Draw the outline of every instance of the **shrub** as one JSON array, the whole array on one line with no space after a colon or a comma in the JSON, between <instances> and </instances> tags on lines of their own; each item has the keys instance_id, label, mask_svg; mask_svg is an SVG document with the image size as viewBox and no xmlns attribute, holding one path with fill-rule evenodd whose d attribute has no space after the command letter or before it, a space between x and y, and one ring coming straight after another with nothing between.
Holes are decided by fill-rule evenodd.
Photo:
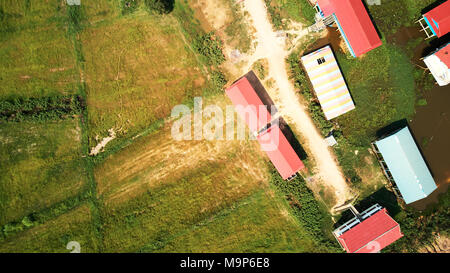
<instances>
[{"instance_id":1,"label":"shrub","mask_svg":"<svg viewBox=\"0 0 450 273\"><path fill-rule=\"evenodd\" d=\"M150 13L165 14L169 13L173 10L174 6L174 0L144 0L144 3Z\"/></svg>"},{"instance_id":2,"label":"shrub","mask_svg":"<svg viewBox=\"0 0 450 273\"><path fill-rule=\"evenodd\" d=\"M210 65L218 65L222 64L225 60L225 56L223 55L222 48L222 41L212 32L208 33L200 36L193 41L193 46L196 51L204 57L206 63Z\"/></svg>"}]
</instances>

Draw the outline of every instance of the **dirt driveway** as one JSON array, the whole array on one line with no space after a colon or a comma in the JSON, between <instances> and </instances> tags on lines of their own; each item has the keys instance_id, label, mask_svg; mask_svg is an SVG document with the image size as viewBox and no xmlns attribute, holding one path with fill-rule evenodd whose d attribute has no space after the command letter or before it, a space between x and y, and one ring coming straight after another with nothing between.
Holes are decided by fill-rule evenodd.
<instances>
[{"instance_id":1,"label":"dirt driveway","mask_svg":"<svg viewBox=\"0 0 450 273\"><path fill-rule=\"evenodd\" d=\"M335 194L336 206L339 206L352 197L351 189L347 184L340 168L335 160L335 156L329 148L320 134L309 115L307 109L299 102L293 85L288 77L285 60L289 53L282 41L281 42L268 19L268 14L263 0L248 0L244 2L244 8L248 13L251 19L253 26L256 31L257 43L257 47L255 52L256 58L267 58L269 66L269 78L273 78L279 90L270 92L281 113L290 125L296 128L296 131L301 133L303 139L306 143L306 148L316 164L316 168L314 171L316 174L315 181L323 184L324 187L331 189ZM301 33L305 36L308 32L306 30Z\"/></svg>"}]
</instances>

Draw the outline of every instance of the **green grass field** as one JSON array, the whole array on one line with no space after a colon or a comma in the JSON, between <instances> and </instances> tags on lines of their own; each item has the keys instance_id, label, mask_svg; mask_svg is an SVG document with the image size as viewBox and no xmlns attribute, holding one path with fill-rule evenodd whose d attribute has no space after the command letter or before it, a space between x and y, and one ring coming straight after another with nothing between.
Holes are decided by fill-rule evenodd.
<instances>
[{"instance_id":1,"label":"green grass field","mask_svg":"<svg viewBox=\"0 0 450 273\"><path fill-rule=\"evenodd\" d=\"M60 1L47 1L43 0L31 1L23 1L5 0L0 2L0 99L15 97L31 97L48 96L58 94L74 94L78 89L79 73L74 56L73 45L67 34L67 12Z\"/></svg>"},{"instance_id":2,"label":"green grass field","mask_svg":"<svg viewBox=\"0 0 450 273\"><path fill-rule=\"evenodd\" d=\"M2 38L1 80L5 82L1 100L12 96L43 96L52 98L56 94L74 93L86 101L74 115L53 116L50 120L19 119L0 123L0 252L69 252L65 245L70 241L80 241L81 252L174 252L174 251L321 252L336 250L332 245L317 246L317 243L326 239L330 218L303 183L297 198L321 217L311 222L306 210L297 209L290 196L283 190L284 181L275 180L268 161L255 141L173 141L170 133L171 121L167 119L173 106L190 100L193 96L204 94L208 102L224 105L227 101L224 94L213 93L222 88L224 80L217 77L222 56L210 44L198 46L204 36L187 3L177 2L171 15L149 15L141 5L136 10L127 10L119 0L94 1L78 7L67 8L62 1L25 2L22 6L8 0L1 6ZM107 148L102 156L88 157L88 149L114 127L119 139ZM25 38L33 41L25 55L10 55ZM32 77L19 78L25 70L13 72L15 58L21 63L21 69L37 67ZM243 33L244 26L231 26L229 33ZM54 72L55 79L45 77L47 71ZM16 79L29 80L30 84L24 84Z\"/></svg>"},{"instance_id":3,"label":"green grass field","mask_svg":"<svg viewBox=\"0 0 450 273\"><path fill-rule=\"evenodd\" d=\"M0 243L0 252L7 252L12 253L16 252L23 253L31 253L35 252L40 253L66 253L71 252L66 247L69 242L74 241L80 243L81 253L90 252L97 252L99 248L98 237L93 224L92 215L89 205L83 205L41 225L33 228L11 237Z\"/></svg>"},{"instance_id":4,"label":"green grass field","mask_svg":"<svg viewBox=\"0 0 450 273\"><path fill-rule=\"evenodd\" d=\"M166 243L148 245L140 251L145 252L160 252L164 253L171 252L237 252L241 253L256 252L260 253L269 252L318 252L321 248L317 247L312 239L304 232L304 228L288 213L288 205L280 196L276 196L272 190L259 190L248 197L214 215L171 238Z\"/></svg>"},{"instance_id":5,"label":"green grass field","mask_svg":"<svg viewBox=\"0 0 450 273\"><path fill-rule=\"evenodd\" d=\"M286 26L283 21L284 19L291 20L302 23L306 26L314 24L315 20L314 16L315 14L315 10L310 4L308 0L265 0L265 2L269 12L271 21L275 28L280 29Z\"/></svg>"},{"instance_id":6,"label":"green grass field","mask_svg":"<svg viewBox=\"0 0 450 273\"><path fill-rule=\"evenodd\" d=\"M87 87L90 130L89 139L92 144L97 143L96 136L103 137L107 135L108 129L113 128L118 132L119 137L133 135L149 126L156 121L169 115L172 107L194 97L202 94L206 85L206 79L202 65L191 50L185 39L176 19L172 15L162 16L151 16L142 11L137 11L130 15L114 18L86 27L81 34L81 39L85 61L85 78Z\"/></svg>"},{"instance_id":7,"label":"green grass field","mask_svg":"<svg viewBox=\"0 0 450 273\"><path fill-rule=\"evenodd\" d=\"M0 124L0 170L1 174L0 179L0 226L9 222L18 220L29 214L51 206L55 203L76 195L84 188L87 178L87 171L82 157L81 138L81 130L78 119L66 119L68 120L43 123L33 123L29 122Z\"/></svg>"}]
</instances>

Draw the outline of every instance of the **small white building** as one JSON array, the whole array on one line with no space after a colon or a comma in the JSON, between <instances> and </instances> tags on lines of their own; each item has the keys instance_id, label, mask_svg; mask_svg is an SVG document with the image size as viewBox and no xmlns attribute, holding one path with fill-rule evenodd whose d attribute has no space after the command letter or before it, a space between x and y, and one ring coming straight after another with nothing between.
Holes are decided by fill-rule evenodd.
<instances>
[{"instance_id":1,"label":"small white building","mask_svg":"<svg viewBox=\"0 0 450 273\"><path fill-rule=\"evenodd\" d=\"M448 85L450 82L450 43L428 56L424 58L424 62L439 85L442 86Z\"/></svg>"}]
</instances>

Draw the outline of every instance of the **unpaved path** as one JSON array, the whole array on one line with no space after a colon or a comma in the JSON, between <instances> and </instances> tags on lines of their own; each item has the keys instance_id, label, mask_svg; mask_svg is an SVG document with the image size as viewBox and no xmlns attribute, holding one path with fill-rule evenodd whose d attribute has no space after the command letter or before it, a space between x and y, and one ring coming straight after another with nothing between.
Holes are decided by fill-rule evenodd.
<instances>
[{"instance_id":1,"label":"unpaved path","mask_svg":"<svg viewBox=\"0 0 450 273\"><path fill-rule=\"evenodd\" d=\"M278 88L278 92L271 92L280 112L289 123L297 129L302 135L309 151L316 164L316 178L320 179L324 186L333 188L336 196L336 206L341 205L352 196L350 188L347 184L338 164L336 163L334 154L330 150L323 138L319 133L308 113L307 109L299 102L294 87L288 78L288 74L286 68L285 59L288 55L289 51L285 49L285 45L273 30L270 22L268 18L268 14L263 0L246 0L244 3L244 8L248 13L251 19L253 26L256 30L257 46L255 53L255 59L263 58L267 58L269 66L269 74L268 78L273 78ZM305 30L304 34L308 34Z\"/></svg>"}]
</instances>

